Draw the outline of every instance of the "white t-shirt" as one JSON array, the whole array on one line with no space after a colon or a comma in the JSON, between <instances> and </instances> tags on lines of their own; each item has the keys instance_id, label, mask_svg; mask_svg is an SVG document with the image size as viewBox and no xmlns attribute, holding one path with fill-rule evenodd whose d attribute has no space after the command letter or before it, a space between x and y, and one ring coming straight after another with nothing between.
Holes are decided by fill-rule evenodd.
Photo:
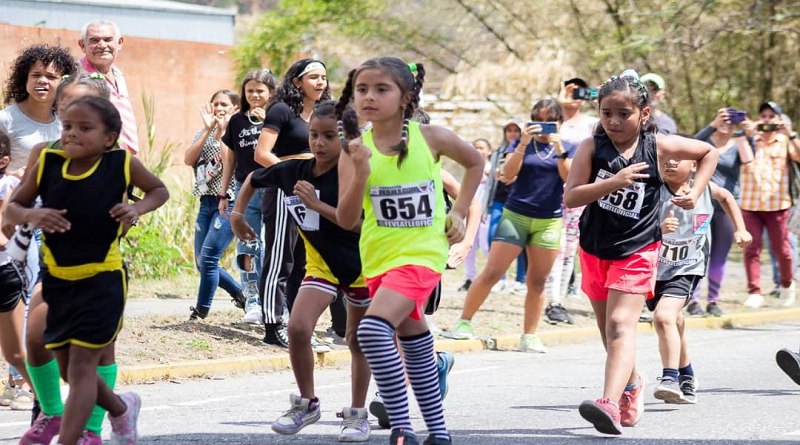
<instances>
[{"instance_id":1,"label":"white t-shirt","mask_svg":"<svg viewBox=\"0 0 800 445\"><path fill-rule=\"evenodd\" d=\"M577 146L585 139L591 137L594 133L595 127L598 123L599 119L595 117L581 113L581 114L578 118L563 122L559 131L559 133L561 140Z\"/></svg>"},{"instance_id":2,"label":"white t-shirt","mask_svg":"<svg viewBox=\"0 0 800 445\"><path fill-rule=\"evenodd\" d=\"M42 142L46 142L59 139L61 135L61 122L55 115L52 122L45 124L34 121L20 110L16 103L0 111L0 130L6 133L11 141L11 161L6 171L13 171L25 166L29 155L35 145Z\"/></svg>"}]
</instances>

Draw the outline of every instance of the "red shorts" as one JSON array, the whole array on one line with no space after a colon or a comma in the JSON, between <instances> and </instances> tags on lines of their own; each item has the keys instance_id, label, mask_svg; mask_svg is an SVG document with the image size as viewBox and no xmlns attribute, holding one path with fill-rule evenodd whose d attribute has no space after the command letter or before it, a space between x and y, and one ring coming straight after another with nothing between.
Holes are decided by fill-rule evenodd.
<instances>
[{"instance_id":1,"label":"red shorts","mask_svg":"<svg viewBox=\"0 0 800 445\"><path fill-rule=\"evenodd\" d=\"M607 300L609 289L631 294L645 295L648 299L652 295L656 282L658 261L660 250L661 242L657 241L641 249L625 259L611 260L601 259L580 249L579 255L582 277L581 290L592 300Z\"/></svg>"},{"instance_id":2,"label":"red shorts","mask_svg":"<svg viewBox=\"0 0 800 445\"><path fill-rule=\"evenodd\" d=\"M409 315L413 320L420 320L424 311L425 305L433 290L441 278L441 274L423 266L411 265L405 265L390 270L378 276L365 278L368 287L370 296L373 297L377 294L378 289L384 287L401 294L416 303L415 307Z\"/></svg>"}]
</instances>

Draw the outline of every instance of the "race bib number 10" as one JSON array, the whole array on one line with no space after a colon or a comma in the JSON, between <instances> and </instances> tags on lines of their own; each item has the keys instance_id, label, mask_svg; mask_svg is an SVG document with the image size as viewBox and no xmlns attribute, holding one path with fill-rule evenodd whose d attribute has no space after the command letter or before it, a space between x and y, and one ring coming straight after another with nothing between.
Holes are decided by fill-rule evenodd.
<instances>
[{"instance_id":1,"label":"race bib number 10","mask_svg":"<svg viewBox=\"0 0 800 445\"><path fill-rule=\"evenodd\" d=\"M410 227L425 227L433 224L436 199L434 180L388 187L374 186L369 190L374 213L376 217L378 226L399 228Z\"/></svg>"},{"instance_id":2,"label":"race bib number 10","mask_svg":"<svg viewBox=\"0 0 800 445\"><path fill-rule=\"evenodd\" d=\"M645 195L645 183L635 182L633 184L617 190L605 196L598 201L598 205L602 208L619 215L635 219L639 219ZM606 179L615 176L611 173L602 169L598 171L595 182L599 182Z\"/></svg>"}]
</instances>

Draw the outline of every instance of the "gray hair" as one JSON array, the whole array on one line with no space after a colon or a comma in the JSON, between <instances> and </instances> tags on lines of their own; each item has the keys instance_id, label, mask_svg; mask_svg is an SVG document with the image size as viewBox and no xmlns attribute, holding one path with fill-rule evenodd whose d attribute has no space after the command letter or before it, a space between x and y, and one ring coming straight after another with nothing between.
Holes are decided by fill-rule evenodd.
<instances>
[{"instance_id":1,"label":"gray hair","mask_svg":"<svg viewBox=\"0 0 800 445\"><path fill-rule=\"evenodd\" d=\"M80 35L81 41L86 42L89 28L95 26L111 26L114 31L115 39L117 40L122 37L121 33L117 25L113 22L109 20L103 19L96 19L88 22L82 27Z\"/></svg>"}]
</instances>

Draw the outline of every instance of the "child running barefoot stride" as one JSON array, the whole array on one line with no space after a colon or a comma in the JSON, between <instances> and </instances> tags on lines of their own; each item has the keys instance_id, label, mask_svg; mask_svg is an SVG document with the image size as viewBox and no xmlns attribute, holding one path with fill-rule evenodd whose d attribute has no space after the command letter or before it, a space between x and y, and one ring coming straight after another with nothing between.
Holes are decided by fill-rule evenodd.
<instances>
[{"instance_id":1,"label":"child running barefoot stride","mask_svg":"<svg viewBox=\"0 0 800 445\"><path fill-rule=\"evenodd\" d=\"M718 154L709 144L677 136L657 136L651 118L647 91L635 71L629 70L602 85L599 96L600 126L595 137L582 141L574 158L565 189L565 204L571 208L587 205L580 222L580 258L582 273L582 289L590 299L607 353L604 381L603 396L595 401L585 401L580 406L580 414L602 433L621 434L621 426L633 426L638 422L644 407L642 394L644 381L635 370L635 339L637 322L646 297L654 291L661 238L659 223L661 178L658 171L658 158L698 160L698 168L693 186L686 194L672 198L671 202L686 210L693 208L702 194L715 168Z\"/></svg>"},{"instance_id":2,"label":"child running barefoot stride","mask_svg":"<svg viewBox=\"0 0 800 445\"><path fill-rule=\"evenodd\" d=\"M121 127L119 112L108 100L96 97L82 97L68 105L62 117L62 150L44 149L32 173L26 176L6 209L5 216L12 224L32 223L44 232L44 259L47 269L43 276L43 298L48 305L47 324L44 336L46 347L55 351L62 378L69 383L70 389L61 422L57 444L70 445L89 443L84 429L95 402L108 411L113 423L124 424L125 428L118 437L123 444L136 444L136 423L141 401L135 393L114 394L97 373L97 367L106 349L112 347L121 327L127 282L118 242L127 224L135 224L139 216L160 207L170 196L164 184L126 151L114 149ZM127 204L127 189L131 184L143 190L145 196L132 206ZM42 208L29 209L38 195L42 200Z\"/></svg>"},{"instance_id":3,"label":"child running barefoot stride","mask_svg":"<svg viewBox=\"0 0 800 445\"><path fill-rule=\"evenodd\" d=\"M416 64L416 78L409 66L397 58L383 57L369 60L350 72L340 100L340 111L353 99L359 117L372 123L372 128L361 137L350 142L339 163L339 203L336 214L338 223L345 228L353 230L358 224L364 211L360 242L361 261L372 302L358 328L358 341L373 373L391 423L390 444L414 445L419 443L410 422L403 364L394 341L395 331L403 350L407 374L429 433L424 443L430 445L451 444L452 440L445 425L434 357L433 339L422 314L427 300L444 270L448 254L448 244L462 241L465 232L464 219L480 181L484 164L481 155L472 147L446 128L409 122L418 105L425 72L422 65ZM450 213L446 215L440 170L442 156L450 157L465 168L461 191Z\"/></svg>"},{"instance_id":4,"label":"child running barefoot stride","mask_svg":"<svg viewBox=\"0 0 800 445\"><path fill-rule=\"evenodd\" d=\"M344 418L338 441L347 442L360 442L368 440L370 431L365 402L370 376L369 366L355 339L355 331L369 304L369 295L361 271L361 263L358 249L359 235L357 231L346 230L337 225L336 212L338 197L338 173L337 166L342 146L340 141L334 102L328 101L322 103L314 110L309 123L309 146L314 157L310 159L291 159L254 171L243 184L235 207L231 214L233 229L241 240L256 239L256 234L247 224L242 214L255 188L278 187L285 195L281 206L285 205L297 224L305 246L306 275L299 289L288 325L290 358L300 394L290 396L292 407L272 424L272 429L281 434L292 435L320 419L320 403L314 388L314 357L310 340L321 313L341 294L347 301L347 337L351 352L352 403L339 414ZM357 117L351 110L351 120L356 131L350 138L357 137Z\"/></svg>"},{"instance_id":5,"label":"child running barefoot stride","mask_svg":"<svg viewBox=\"0 0 800 445\"><path fill-rule=\"evenodd\" d=\"M685 195L692 190L691 176L694 170L694 162L665 156L660 160L659 169L664 182L661 191L662 206L661 211L662 244L654 296L646 301L649 310L654 311L654 323L658 337L663 369L663 374L654 392L655 398L670 403L696 403L696 381L688 352L684 326L683 308L687 305L693 291L706 272L711 244L711 222L714 212L712 198L718 201L733 221L735 231L732 238L740 248L748 245L752 239L745 227L743 216L731 192L710 182L692 209L684 209L671 202L671 198Z\"/></svg>"}]
</instances>

